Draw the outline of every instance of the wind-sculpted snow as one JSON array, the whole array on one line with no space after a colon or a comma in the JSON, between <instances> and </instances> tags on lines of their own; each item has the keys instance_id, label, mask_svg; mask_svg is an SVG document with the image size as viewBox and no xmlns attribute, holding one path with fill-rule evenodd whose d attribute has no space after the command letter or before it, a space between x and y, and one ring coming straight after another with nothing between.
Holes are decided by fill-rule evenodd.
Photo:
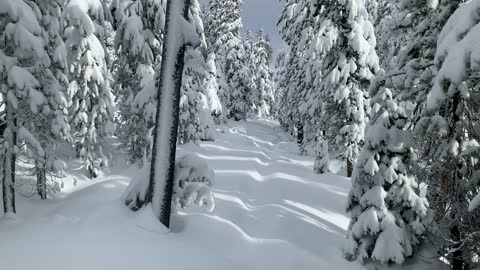
<instances>
[{"instance_id":1,"label":"wind-sculpted snow","mask_svg":"<svg viewBox=\"0 0 480 270\"><path fill-rule=\"evenodd\" d=\"M132 178L141 175L140 169L125 167L124 156L111 162L111 170L93 181L81 176L80 168L71 169L63 190L55 195L57 199L40 202L32 198L21 198L18 203L22 212L14 219L0 219L0 252L6 256L2 258L2 264L17 270L31 269L40 260L49 254L55 254L55 260L45 263L45 269L57 270L152 269L161 263L174 270L190 269L249 270L261 269L300 270L328 269L349 270L364 269L358 264L345 261L342 257L341 249L349 220L343 211L350 184L348 179L332 174L316 175L311 169L314 157L297 156L296 146L285 133L278 131L277 123L263 120L230 123L230 128L237 127L246 133L219 133L217 142L189 143L178 148L178 156L190 155L205 162L215 174L215 182L212 190L215 201L215 208L211 213L194 205L173 215L170 234L147 212L132 213L123 205L121 197ZM333 172L338 170L331 161L330 168ZM28 252L29 260L20 259ZM74 177L77 182L76 186L71 185Z\"/></svg>"}]
</instances>

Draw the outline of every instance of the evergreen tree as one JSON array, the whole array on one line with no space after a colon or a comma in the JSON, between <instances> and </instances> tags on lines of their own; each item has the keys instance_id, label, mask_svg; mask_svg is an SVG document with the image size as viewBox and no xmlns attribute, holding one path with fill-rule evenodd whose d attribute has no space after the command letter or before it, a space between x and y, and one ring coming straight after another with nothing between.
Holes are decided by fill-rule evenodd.
<instances>
[{"instance_id":1,"label":"evergreen tree","mask_svg":"<svg viewBox=\"0 0 480 270\"><path fill-rule=\"evenodd\" d=\"M155 85L155 72L161 60L161 51L163 43L163 32L165 17L165 0L122 0L115 4L116 32L115 48L118 58L116 65L118 67L115 78L115 85L120 115L120 123L119 132L132 161L141 161L149 155L151 147L151 133L155 119L156 106Z\"/></svg>"},{"instance_id":2,"label":"evergreen tree","mask_svg":"<svg viewBox=\"0 0 480 270\"><path fill-rule=\"evenodd\" d=\"M306 105L307 99L307 93L319 93L318 89L313 84L309 74L309 67L310 61L307 54L309 45L313 38L312 28L314 24L312 20L314 12L311 2L307 0L297 1L291 1L286 1L282 14L278 22L278 25L282 39L288 46L286 57L280 63L285 67L282 69L283 77L280 92L280 103L279 107L284 109L282 122L286 124L291 132L297 135L297 142L301 154L305 154L305 144L313 139L313 135L317 133L318 126L315 126L316 115L319 115L321 106L320 98L309 96L313 106L308 109Z\"/></svg>"},{"instance_id":3,"label":"evergreen tree","mask_svg":"<svg viewBox=\"0 0 480 270\"><path fill-rule=\"evenodd\" d=\"M66 104L58 78L62 78L62 74L55 69L63 64L62 45L60 41L52 43L56 38L55 22L56 18L47 15L43 17L41 11L45 11L44 7L51 5L53 13L57 12L55 2L44 2L38 7L34 1L15 0L13 1L0 1L0 17L4 23L0 25L0 74L0 86L2 97L2 128L3 132L1 141L3 204L5 213L15 213L15 180L17 155L22 155L20 145L25 144L27 156L35 161L38 170L44 176L47 170L46 166L51 164L52 159L51 155L46 155L42 146L56 141L50 136L64 137L68 132L68 126L65 122L63 108ZM46 198L46 181L39 176L39 192L42 198Z\"/></svg>"},{"instance_id":4,"label":"evergreen tree","mask_svg":"<svg viewBox=\"0 0 480 270\"><path fill-rule=\"evenodd\" d=\"M213 116L216 123L219 124L223 114L223 108L219 97L218 96L218 92L219 88L217 80L217 73L215 61L215 53L209 53L207 60L207 65L208 67L205 84L205 94L207 98L210 111L212 116Z\"/></svg>"},{"instance_id":5,"label":"evergreen tree","mask_svg":"<svg viewBox=\"0 0 480 270\"><path fill-rule=\"evenodd\" d=\"M375 51L376 41L375 36L364 1L358 0L351 0L344 3L331 4L319 0L316 7L321 9L318 27L327 29L324 34L320 31L318 39L323 43L316 46L318 50L318 56L322 58L321 68L323 75L322 85L327 97L340 105L342 109L340 114L335 110L326 112L326 119L330 118L329 115L335 115L345 124L340 130L342 147L340 148L342 158L347 161L347 176L351 175L354 163L356 163L364 137L365 126L368 121L369 105L367 89L379 68L378 58Z\"/></svg>"},{"instance_id":6,"label":"evergreen tree","mask_svg":"<svg viewBox=\"0 0 480 270\"><path fill-rule=\"evenodd\" d=\"M46 51L51 61L50 65L39 78L39 82L42 90L47 100L44 106L42 114L27 118L36 125L32 125L32 132L39 142L44 151L45 155L42 159L35 161L35 174L37 178L37 189L39 196L43 199L47 199L47 191L58 191L58 183L54 180L59 172L64 169L64 162L58 159L55 151L60 143L71 139L70 134L70 128L68 118L68 103L66 99L66 93L68 86L68 68L66 47L61 37L60 20L64 0L47 0L38 2L39 13L41 14L40 25L43 29L44 33L43 35ZM51 176L49 180L47 176Z\"/></svg>"},{"instance_id":7,"label":"evergreen tree","mask_svg":"<svg viewBox=\"0 0 480 270\"><path fill-rule=\"evenodd\" d=\"M206 86L208 77L207 73L209 68L200 50L189 47L187 53L182 79L183 78L180 101L179 129L178 140L181 143L187 143L191 141L208 140L214 140L214 131L215 125L213 120L209 102L207 96L213 99L219 99L213 91ZM193 2L191 10L192 10L190 17L195 27L197 33L201 38L201 46L203 50L207 52L203 29L203 23L201 20L200 9L197 2Z\"/></svg>"},{"instance_id":8,"label":"evergreen tree","mask_svg":"<svg viewBox=\"0 0 480 270\"><path fill-rule=\"evenodd\" d=\"M369 106L367 88L370 81L379 69L378 58L375 51L376 42L372 24L369 19L365 1L354 0L339 2L302 0L304 1L287 1L279 22L282 38L291 48L292 69L297 71L290 75L294 78L289 88L296 93L291 94L289 104L298 104L298 121L303 121L308 128L306 134L307 141L312 141L320 128L329 139L337 144L342 158L347 161L347 173L350 175L363 141L365 124L368 120ZM329 118L328 125L321 122ZM320 115L325 115L322 120Z\"/></svg>"},{"instance_id":9,"label":"evergreen tree","mask_svg":"<svg viewBox=\"0 0 480 270\"><path fill-rule=\"evenodd\" d=\"M466 269L473 265L475 255L480 251L479 238L480 226L478 222L480 215L478 211L469 212L469 205L474 199L479 190L479 168L478 164L479 138L477 131L479 106L478 101L479 80L477 75L479 71L480 52L475 44L480 39L480 20L478 16L480 9L480 1L476 0L460 5L449 19L438 36L437 48L434 60L434 64L438 71L433 82L433 86L428 96L426 112L417 125L419 132L426 133L431 150L433 163L428 168L433 171L432 192L439 194L438 199L434 200L437 221L448 229L444 235L448 241L443 244L453 270Z\"/></svg>"},{"instance_id":10,"label":"evergreen tree","mask_svg":"<svg viewBox=\"0 0 480 270\"><path fill-rule=\"evenodd\" d=\"M418 184L411 172L413 149L413 134L408 129L411 124L413 111L398 105L392 96L392 92L387 88L373 88L374 116L369 124L365 143L358 163L352 177L352 188L349 194L347 210L351 213L352 218L349 227L345 252L347 258L351 260L359 260L364 263L383 264L392 263L401 264L405 262L406 258L413 256L418 246L422 243L424 235L430 221L427 200L418 196Z\"/></svg>"},{"instance_id":11,"label":"evergreen tree","mask_svg":"<svg viewBox=\"0 0 480 270\"><path fill-rule=\"evenodd\" d=\"M289 115L291 111L292 106L285 106L288 102L289 93L291 92L289 88L290 81L291 75L290 77L292 67L288 65L289 61L289 56L290 50L288 46L284 46L283 48L278 51L277 59L276 57L275 62L275 72L274 77L276 106L275 107L275 115L278 120L282 126L291 132L293 132L292 128L293 126Z\"/></svg>"},{"instance_id":12,"label":"evergreen tree","mask_svg":"<svg viewBox=\"0 0 480 270\"><path fill-rule=\"evenodd\" d=\"M255 107L255 113L262 117L266 117L271 115L272 108L274 107L274 90L273 83L271 77L271 72L270 68L271 62L271 46L264 37L263 31L264 30L260 29L257 35L257 41L255 45L254 55L255 63L253 66L254 70L253 75L256 82L255 84L256 88L255 94L257 95Z\"/></svg>"},{"instance_id":13,"label":"evergreen tree","mask_svg":"<svg viewBox=\"0 0 480 270\"><path fill-rule=\"evenodd\" d=\"M256 63L257 65L256 53L256 49L253 35L252 31L247 31L245 35L244 43L245 55L245 61L247 76L246 86L247 90L248 112L251 113L257 113L257 107L260 101L260 96L258 92L257 77L256 70L257 72Z\"/></svg>"},{"instance_id":14,"label":"evergreen tree","mask_svg":"<svg viewBox=\"0 0 480 270\"><path fill-rule=\"evenodd\" d=\"M221 101L224 106L224 114L229 118L235 118L236 120L245 119L248 111L248 90L247 86L248 74L245 63L245 52L241 38L240 30L242 26L241 15L242 0L211 0L209 3L208 21L209 25L207 34L208 42L212 52L216 53L216 62L219 87L219 96Z\"/></svg>"},{"instance_id":15,"label":"evergreen tree","mask_svg":"<svg viewBox=\"0 0 480 270\"><path fill-rule=\"evenodd\" d=\"M106 163L106 158L103 153L102 143L105 138L114 132L113 117L114 112L113 99L107 76L108 75L105 40L105 24L110 17L105 3L98 0L68 0L63 15L66 27L65 32L69 64L69 73L70 83L68 91L70 104L69 103L72 131L76 139L78 156L85 160L91 177L97 177L100 165Z\"/></svg>"},{"instance_id":16,"label":"evergreen tree","mask_svg":"<svg viewBox=\"0 0 480 270\"><path fill-rule=\"evenodd\" d=\"M328 142L325 140L321 138L323 137L319 135L315 151L315 155L314 172L318 174L323 174L329 172L329 159L328 146Z\"/></svg>"}]
</instances>

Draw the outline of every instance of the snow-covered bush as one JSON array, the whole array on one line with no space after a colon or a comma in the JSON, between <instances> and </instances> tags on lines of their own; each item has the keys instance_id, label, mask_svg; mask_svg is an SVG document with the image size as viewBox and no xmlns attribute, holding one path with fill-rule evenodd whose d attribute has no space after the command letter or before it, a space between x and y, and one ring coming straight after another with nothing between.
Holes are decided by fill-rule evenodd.
<instances>
[{"instance_id":1,"label":"snow-covered bush","mask_svg":"<svg viewBox=\"0 0 480 270\"><path fill-rule=\"evenodd\" d=\"M173 201L178 208L186 208L194 204L205 207L209 211L213 211L215 206L213 193L212 191L212 187L214 183L214 172L210 169L205 161L194 155L190 154L177 158L175 166L174 196Z\"/></svg>"}]
</instances>

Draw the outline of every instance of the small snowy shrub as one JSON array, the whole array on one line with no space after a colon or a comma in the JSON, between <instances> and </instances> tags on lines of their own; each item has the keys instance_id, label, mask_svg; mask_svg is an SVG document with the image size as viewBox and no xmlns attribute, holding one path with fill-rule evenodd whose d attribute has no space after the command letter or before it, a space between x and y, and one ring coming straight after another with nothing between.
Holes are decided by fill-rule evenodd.
<instances>
[{"instance_id":1,"label":"small snowy shrub","mask_svg":"<svg viewBox=\"0 0 480 270\"><path fill-rule=\"evenodd\" d=\"M209 168L207 163L203 160L194 155L186 155L177 159L175 169L175 177L173 202L176 207L184 209L194 204L205 207L211 212L214 208L214 197L211 188L213 186L214 172Z\"/></svg>"}]
</instances>

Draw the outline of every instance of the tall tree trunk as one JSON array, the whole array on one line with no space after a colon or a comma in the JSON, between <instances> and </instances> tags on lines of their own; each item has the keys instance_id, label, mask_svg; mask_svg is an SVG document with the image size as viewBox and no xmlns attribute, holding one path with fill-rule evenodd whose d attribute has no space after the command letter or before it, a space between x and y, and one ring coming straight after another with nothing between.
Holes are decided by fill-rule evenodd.
<instances>
[{"instance_id":1,"label":"tall tree trunk","mask_svg":"<svg viewBox=\"0 0 480 270\"><path fill-rule=\"evenodd\" d=\"M37 191L41 199L43 200L47 199L47 185L46 172L46 168L45 163L36 161L37 179Z\"/></svg>"},{"instance_id":2,"label":"tall tree trunk","mask_svg":"<svg viewBox=\"0 0 480 270\"><path fill-rule=\"evenodd\" d=\"M452 264L452 270L464 270L464 265L463 252L461 248L462 243L461 245L460 241L461 239L461 234L459 229L457 225L455 225L450 229L450 233L453 241L458 242L451 247L456 250L452 253L451 266Z\"/></svg>"},{"instance_id":3,"label":"tall tree trunk","mask_svg":"<svg viewBox=\"0 0 480 270\"><path fill-rule=\"evenodd\" d=\"M299 123L297 125L297 144L299 148L300 154L303 155L306 153L304 141L304 129L303 124Z\"/></svg>"},{"instance_id":4,"label":"tall tree trunk","mask_svg":"<svg viewBox=\"0 0 480 270\"><path fill-rule=\"evenodd\" d=\"M181 24L180 20L173 19L172 16L177 16L183 13L183 17L188 20L188 13L190 6L191 0L169 0L167 4L166 22L165 29L165 43L163 47L160 80L160 84L157 95L158 99L157 103L156 122L153 134L153 144L149 183L146 191L139 190L135 190L133 196L129 195L125 203L135 212L151 202L153 211L157 217L166 227L170 227L170 218L173 189L175 162L177 137L178 133L179 111L180 92L182 84L182 78L186 45L180 33L172 32L182 30L182 27L176 24Z\"/></svg>"},{"instance_id":5,"label":"tall tree trunk","mask_svg":"<svg viewBox=\"0 0 480 270\"><path fill-rule=\"evenodd\" d=\"M452 167L454 172L450 179L449 177L442 178L442 194L449 196L453 196L457 203L463 203L468 204L464 200L460 199L463 195L458 193L460 189L459 186L460 184L458 179L462 177L458 175L458 171L461 170L455 163L451 164L452 160L447 160L445 166L447 168ZM464 270L464 265L466 265L463 255L462 244L460 243L461 239L461 231L455 221L450 228L450 236L454 242L458 242L451 247L455 250L452 255L451 262L452 270ZM462 99L461 98L460 93L456 93L452 98L452 122L449 127L449 137L453 140L459 141L457 134L458 124L461 120L461 116L458 111ZM451 215L452 220L460 220L460 218L454 211L449 215Z\"/></svg>"},{"instance_id":6,"label":"tall tree trunk","mask_svg":"<svg viewBox=\"0 0 480 270\"><path fill-rule=\"evenodd\" d=\"M347 177L352 177L353 171L353 166L354 166L353 162L349 159L347 159Z\"/></svg>"},{"instance_id":7,"label":"tall tree trunk","mask_svg":"<svg viewBox=\"0 0 480 270\"><path fill-rule=\"evenodd\" d=\"M5 141L8 145L5 150L5 155L3 161L3 182L2 180L4 213L16 213L15 196L15 191L14 187L15 181L15 169L16 157L14 151L14 147L16 144L16 122L14 116L14 109L7 102L7 120L6 118L8 134L4 134Z\"/></svg>"}]
</instances>

